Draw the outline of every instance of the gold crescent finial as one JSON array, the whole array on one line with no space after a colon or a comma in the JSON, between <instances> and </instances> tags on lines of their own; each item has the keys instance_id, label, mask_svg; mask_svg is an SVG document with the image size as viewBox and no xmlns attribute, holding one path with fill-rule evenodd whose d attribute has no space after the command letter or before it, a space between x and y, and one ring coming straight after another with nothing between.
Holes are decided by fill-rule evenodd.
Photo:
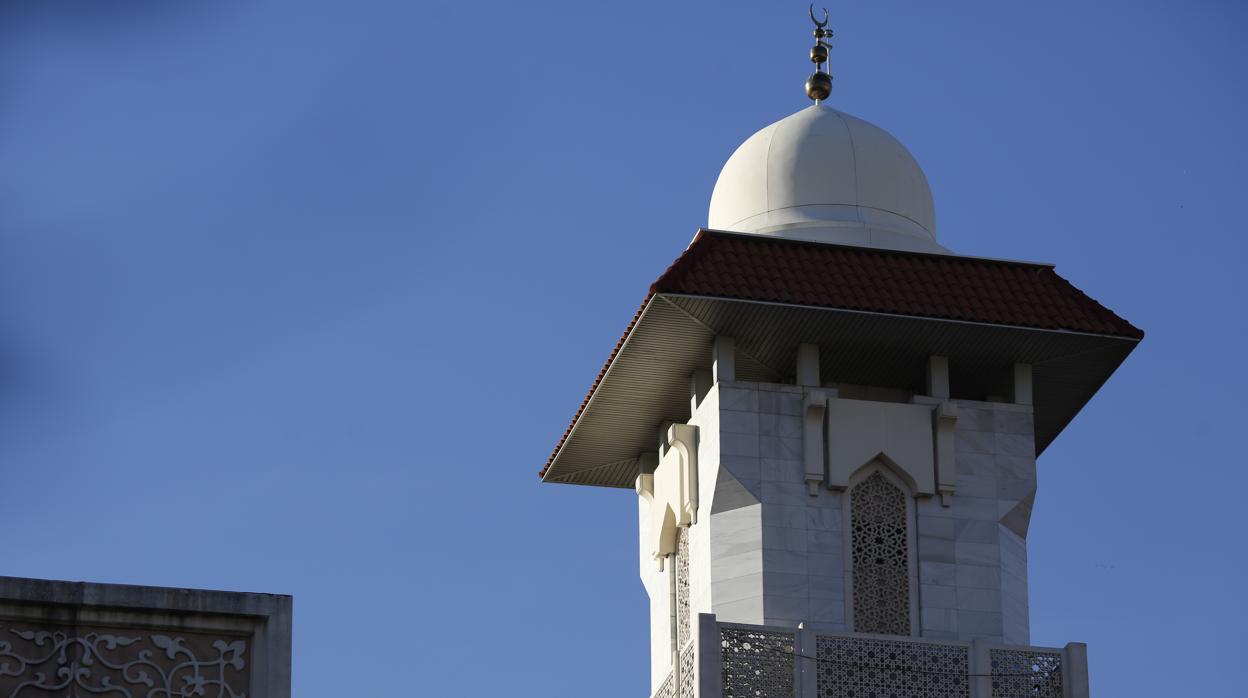
<instances>
[{"instance_id":1,"label":"gold crescent finial","mask_svg":"<svg viewBox=\"0 0 1248 698\"><path fill-rule=\"evenodd\" d=\"M816 65L816 71L808 79L805 86L807 95L818 104L829 96L832 88L832 78L830 74L824 71L823 65L828 61L831 45L825 40L833 36L832 30L826 28L829 22L829 14L827 9L823 8L823 21L817 20L811 3L808 9L808 13L816 28L813 32L816 42L810 53L811 62Z\"/></svg>"},{"instance_id":2,"label":"gold crescent finial","mask_svg":"<svg viewBox=\"0 0 1248 698\"><path fill-rule=\"evenodd\" d=\"M813 10L813 3L811 3L808 9L811 21L820 29L826 27L829 21L829 14L827 8L822 8L823 10L824 18L822 22L816 19Z\"/></svg>"}]
</instances>

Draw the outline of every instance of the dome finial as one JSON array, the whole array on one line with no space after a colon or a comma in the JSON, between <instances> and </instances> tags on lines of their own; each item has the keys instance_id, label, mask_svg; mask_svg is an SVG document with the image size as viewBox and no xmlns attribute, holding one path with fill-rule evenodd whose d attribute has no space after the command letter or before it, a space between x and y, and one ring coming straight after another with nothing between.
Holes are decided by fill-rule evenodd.
<instances>
[{"instance_id":1,"label":"dome finial","mask_svg":"<svg viewBox=\"0 0 1248 698\"><path fill-rule=\"evenodd\" d=\"M812 3L808 10L811 21L815 24L814 36L817 44L811 48L810 55L811 62L816 64L816 72L809 77L805 84L806 94L817 104L829 96L832 88L832 78L830 74L824 71L823 66L828 60L830 45L824 40L833 37L833 31L826 28L829 21L829 15L827 9L823 8L823 21L816 20Z\"/></svg>"}]
</instances>

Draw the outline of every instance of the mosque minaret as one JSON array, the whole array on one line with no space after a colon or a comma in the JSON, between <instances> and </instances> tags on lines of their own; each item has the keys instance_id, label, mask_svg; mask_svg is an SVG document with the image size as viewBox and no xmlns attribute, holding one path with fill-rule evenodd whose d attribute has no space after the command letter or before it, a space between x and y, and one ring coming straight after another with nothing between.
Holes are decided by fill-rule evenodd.
<instances>
[{"instance_id":1,"label":"mosque minaret","mask_svg":"<svg viewBox=\"0 0 1248 698\"><path fill-rule=\"evenodd\" d=\"M640 578L650 598L650 691L656 697L857 698L1077 698L1089 695L1085 645L1030 646L1027 535L1037 488L1037 459L1142 339L1144 333L1075 288L1049 265L957 255L937 242L934 204L926 176L911 153L884 129L827 105L833 79L824 70L831 36L826 16L817 22L807 94L815 103L754 133L727 159L713 190L707 224L653 284L541 473L544 482L634 489L638 499Z\"/></svg>"}]
</instances>

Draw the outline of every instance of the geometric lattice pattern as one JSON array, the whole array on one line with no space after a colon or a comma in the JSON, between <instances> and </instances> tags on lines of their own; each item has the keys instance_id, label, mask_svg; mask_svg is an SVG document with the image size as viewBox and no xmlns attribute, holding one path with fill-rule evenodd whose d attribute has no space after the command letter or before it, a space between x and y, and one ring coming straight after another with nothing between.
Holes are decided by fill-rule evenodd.
<instances>
[{"instance_id":1,"label":"geometric lattice pattern","mask_svg":"<svg viewBox=\"0 0 1248 698\"><path fill-rule=\"evenodd\" d=\"M691 638L689 568L690 570L689 549L689 528L683 526L677 528L677 546L675 571L676 581L676 611L677 649L684 648Z\"/></svg>"},{"instance_id":2,"label":"geometric lattice pattern","mask_svg":"<svg viewBox=\"0 0 1248 698\"><path fill-rule=\"evenodd\" d=\"M657 690L653 693L653 698L677 698L675 684L675 673L673 670L666 678Z\"/></svg>"},{"instance_id":3,"label":"geometric lattice pattern","mask_svg":"<svg viewBox=\"0 0 1248 698\"><path fill-rule=\"evenodd\" d=\"M990 651L993 698L1062 698L1063 691L1060 653L994 649Z\"/></svg>"},{"instance_id":4,"label":"geometric lattice pattern","mask_svg":"<svg viewBox=\"0 0 1248 698\"><path fill-rule=\"evenodd\" d=\"M679 698L694 698L695 694L695 690L696 672L694 646L691 642L682 652L679 658L680 679Z\"/></svg>"},{"instance_id":5,"label":"geometric lattice pattern","mask_svg":"<svg viewBox=\"0 0 1248 698\"><path fill-rule=\"evenodd\" d=\"M722 685L724 698L759 698L788 697L794 695L794 675L795 665L793 634L721 626L722 656Z\"/></svg>"},{"instance_id":6,"label":"geometric lattice pattern","mask_svg":"<svg viewBox=\"0 0 1248 698\"><path fill-rule=\"evenodd\" d=\"M877 471L855 486L851 492L851 531L853 592L853 628L855 632L905 636L910 634L910 588L908 575L909 561L906 501L906 495Z\"/></svg>"},{"instance_id":7,"label":"geometric lattice pattern","mask_svg":"<svg viewBox=\"0 0 1248 698\"><path fill-rule=\"evenodd\" d=\"M817 690L819 698L969 698L969 652L964 646L829 636L817 636Z\"/></svg>"}]
</instances>

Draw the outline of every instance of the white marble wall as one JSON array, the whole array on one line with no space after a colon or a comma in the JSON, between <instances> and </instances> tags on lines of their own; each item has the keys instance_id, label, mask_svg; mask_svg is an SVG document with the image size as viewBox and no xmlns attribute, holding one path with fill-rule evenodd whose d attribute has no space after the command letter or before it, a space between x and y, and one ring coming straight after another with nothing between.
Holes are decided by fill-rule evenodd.
<instances>
[{"instance_id":1,"label":"white marble wall","mask_svg":"<svg viewBox=\"0 0 1248 698\"><path fill-rule=\"evenodd\" d=\"M671 669L671 594L670 565L666 565L662 571L653 557L651 545L646 533L650 524L649 503L639 496L639 528L642 534L639 538L639 573L650 602L651 691L655 691Z\"/></svg>"},{"instance_id":2,"label":"white marble wall","mask_svg":"<svg viewBox=\"0 0 1248 698\"><path fill-rule=\"evenodd\" d=\"M1003 616L1003 639L1006 644L1030 645L1026 541L1007 528L1001 527L1001 590L1002 594L1001 609Z\"/></svg>"},{"instance_id":3,"label":"white marble wall","mask_svg":"<svg viewBox=\"0 0 1248 698\"><path fill-rule=\"evenodd\" d=\"M690 604L692 617L696 619L698 613L712 613L712 586L714 575L708 562L718 558L718 552L712 549L711 519L717 487L716 483L721 455L719 395L713 388L700 402L689 423L698 426L698 482L699 504L698 521L690 528Z\"/></svg>"},{"instance_id":4,"label":"white marble wall","mask_svg":"<svg viewBox=\"0 0 1248 698\"><path fill-rule=\"evenodd\" d=\"M804 389L795 386L736 382L716 385L704 398L690 423L699 425L700 503L699 521L691 530L691 596L693 612L715 613L724 622L796 624L803 621L833 630L845 630L842 511L838 494L811 498L803 482L801 405Z\"/></svg>"},{"instance_id":5,"label":"white marble wall","mask_svg":"<svg viewBox=\"0 0 1248 698\"><path fill-rule=\"evenodd\" d=\"M690 527L690 605L692 618L696 618L698 613L712 613L713 561L728 558L722 549L713 549L711 532L714 507L717 495L722 502L731 498L731 487L717 487L717 480L720 476L720 415L718 390L712 389L702 400L688 423L698 427L697 447L699 468L698 489L700 504L697 523ZM649 503L643 498L639 498L639 531L640 575L650 600L651 640L651 690L656 690L672 669L671 655L672 651L671 560L661 572L655 559L647 530L650 524ZM720 529L739 525L725 519L716 524ZM761 557L761 543L753 547L755 556ZM744 528L758 530L757 526ZM739 512L734 518L742 519Z\"/></svg>"},{"instance_id":6,"label":"white marble wall","mask_svg":"<svg viewBox=\"0 0 1248 698\"><path fill-rule=\"evenodd\" d=\"M1011 404L957 401L959 415L956 427L957 490L950 507L942 507L938 499L917 500L918 512L920 594L922 635L933 639L975 639L1029 645L1026 552L1025 533L1036 485L1031 407Z\"/></svg>"},{"instance_id":7,"label":"white marble wall","mask_svg":"<svg viewBox=\"0 0 1248 698\"><path fill-rule=\"evenodd\" d=\"M691 613L713 613L723 622L807 627L828 632L852 631L846 614L847 537L842 493L822 487L813 497L804 481L802 404L807 387L763 383L727 382L715 385L700 403L689 423L698 426L699 514L690 532ZM948 507L936 496L915 499L918 625L923 638L1029 644L1025 534L1036 485L1031 408L1027 406L956 400L959 416L955 428L957 487ZM642 576L651 597L653 679L656 687L670 669L669 580L642 546ZM640 519L644 535L646 503Z\"/></svg>"}]
</instances>

